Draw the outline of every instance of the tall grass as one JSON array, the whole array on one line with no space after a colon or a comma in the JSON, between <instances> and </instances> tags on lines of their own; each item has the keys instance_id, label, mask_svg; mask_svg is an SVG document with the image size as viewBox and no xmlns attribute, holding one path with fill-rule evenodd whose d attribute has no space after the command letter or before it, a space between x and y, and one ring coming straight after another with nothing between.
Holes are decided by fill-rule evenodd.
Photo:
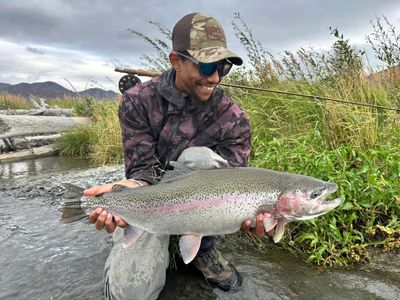
<instances>
[{"instance_id":1,"label":"tall grass","mask_svg":"<svg viewBox=\"0 0 400 300\"><path fill-rule=\"evenodd\" d=\"M80 104L85 102L86 99L74 98L68 97L64 97L62 98L58 98L48 99L47 98L46 103L52 107L65 108L73 108Z\"/></svg>"},{"instance_id":2,"label":"tall grass","mask_svg":"<svg viewBox=\"0 0 400 300\"><path fill-rule=\"evenodd\" d=\"M54 108L72 108L76 111L76 115L83 116L91 115L90 108L91 103L94 101L91 97L78 98L65 97L61 98L45 99L45 103L49 105L49 107ZM33 109L34 107L33 103L23 97L15 95L10 94L6 92L0 92L0 109Z\"/></svg>"},{"instance_id":3,"label":"tall grass","mask_svg":"<svg viewBox=\"0 0 400 300\"><path fill-rule=\"evenodd\" d=\"M297 93L349 100L362 103L397 108L399 103L396 88L396 82L377 76L370 76L365 73L366 68L363 64L364 51L352 48L349 41L341 34L337 28L331 29L331 34L335 38L330 51L318 52L312 49L307 50L302 48L294 53L285 51L283 57L277 58L263 49L260 42L256 42L250 30L240 16L236 14L233 24L238 37L242 42L247 51L251 70L227 79L234 83L240 77L240 84L244 84ZM322 100L314 100L308 97L298 97L269 93L262 94L251 92L237 94L236 90L230 89L230 93L248 112L252 121L256 139L257 135L275 137L280 135L303 134L312 128L318 129L331 148L344 144L362 148L374 146L385 140L388 130L392 125L396 115L388 111L351 105L339 104Z\"/></svg>"},{"instance_id":4,"label":"tall grass","mask_svg":"<svg viewBox=\"0 0 400 300\"><path fill-rule=\"evenodd\" d=\"M6 92L0 92L0 108L1 110L10 109L26 109L33 108L33 105L25 100L23 97L12 95Z\"/></svg>"},{"instance_id":5,"label":"tall grass","mask_svg":"<svg viewBox=\"0 0 400 300\"><path fill-rule=\"evenodd\" d=\"M120 163L123 161L122 138L119 126L119 122L117 114L118 106L118 101L109 101L105 102L91 102L89 106L86 110L90 112L92 120L91 124L78 127L72 131L64 135L60 141L59 146L63 155L85 157L90 159L93 163L102 165L110 163Z\"/></svg>"},{"instance_id":6,"label":"tall grass","mask_svg":"<svg viewBox=\"0 0 400 300\"><path fill-rule=\"evenodd\" d=\"M89 155L92 161L99 164L112 163L121 163L123 160L122 139L117 112L118 108L118 101L113 101L115 102L99 103L93 104L93 114L94 122L92 126L91 149L92 151Z\"/></svg>"}]
</instances>

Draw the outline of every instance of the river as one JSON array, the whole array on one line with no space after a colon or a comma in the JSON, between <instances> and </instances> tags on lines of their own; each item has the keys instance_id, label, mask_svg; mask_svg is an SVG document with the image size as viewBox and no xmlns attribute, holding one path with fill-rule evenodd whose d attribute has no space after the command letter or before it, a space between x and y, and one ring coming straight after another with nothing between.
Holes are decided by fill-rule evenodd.
<instances>
[{"instance_id":1,"label":"river","mask_svg":"<svg viewBox=\"0 0 400 300\"><path fill-rule=\"evenodd\" d=\"M0 299L100 299L101 295L103 266L111 245L111 239L109 234L97 231L93 226L84 221L66 225L59 222L60 216L58 209L64 190L61 183L68 182L87 187L100 183L111 182L123 177L123 170L121 166L94 167L89 165L87 161L61 157L51 157L12 163L2 163L0 173ZM179 264L178 271L168 269L166 285L159 299L400 299L400 253L381 254L378 250L369 264L362 265L353 270L332 270L322 271L316 267L308 265L285 251L275 247L265 252L258 251L249 246L239 245L233 251L226 245L222 243L220 248L228 260L234 264L243 277L243 284L236 292L226 293L209 287L193 267Z\"/></svg>"}]
</instances>

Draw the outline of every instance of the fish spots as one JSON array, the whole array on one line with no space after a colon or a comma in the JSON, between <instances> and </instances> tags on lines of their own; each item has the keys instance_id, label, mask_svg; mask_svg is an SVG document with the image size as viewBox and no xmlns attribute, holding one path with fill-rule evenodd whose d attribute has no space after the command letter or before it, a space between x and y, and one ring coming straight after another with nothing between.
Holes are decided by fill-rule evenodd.
<instances>
[{"instance_id":1,"label":"fish spots","mask_svg":"<svg viewBox=\"0 0 400 300\"><path fill-rule=\"evenodd\" d=\"M167 203L158 207L150 207L146 208L146 213L165 214L172 214L183 213L191 211L194 211L209 207L213 207L223 205L225 201L223 198L208 198L202 199L197 198L193 199L189 199L187 202Z\"/></svg>"},{"instance_id":2,"label":"fish spots","mask_svg":"<svg viewBox=\"0 0 400 300\"><path fill-rule=\"evenodd\" d=\"M179 198L174 202L154 203L154 205L148 205L145 207L137 207L134 211L152 215L181 214L190 213L195 213L201 215L205 214L209 211L215 210L216 208L220 207L222 212L230 213L245 209L249 206L253 208L261 205L265 196L264 194L251 194L230 193L217 196L208 195L208 196L200 195L179 201Z\"/></svg>"}]
</instances>

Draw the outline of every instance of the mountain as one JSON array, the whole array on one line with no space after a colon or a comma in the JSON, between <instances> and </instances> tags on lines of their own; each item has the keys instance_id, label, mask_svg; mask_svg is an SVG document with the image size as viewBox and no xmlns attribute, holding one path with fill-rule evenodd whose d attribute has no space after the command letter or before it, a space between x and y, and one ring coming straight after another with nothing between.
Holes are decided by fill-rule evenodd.
<instances>
[{"instance_id":1,"label":"mountain","mask_svg":"<svg viewBox=\"0 0 400 300\"><path fill-rule=\"evenodd\" d=\"M5 83L1 83L0 81L0 90L6 87L11 86L11 84Z\"/></svg>"},{"instance_id":2,"label":"mountain","mask_svg":"<svg viewBox=\"0 0 400 300\"><path fill-rule=\"evenodd\" d=\"M67 89L56 83L48 81L49 82L33 83L32 84L26 83L21 83L13 85L6 87L1 90L13 95L17 95L22 97L27 98L32 95L42 98L63 98L64 96L69 97L76 97L75 93Z\"/></svg>"},{"instance_id":3,"label":"mountain","mask_svg":"<svg viewBox=\"0 0 400 300\"><path fill-rule=\"evenodd\" d=\"M69 97L74 97L79 98L88 96L97 99L109 99L115 98L118 94L110 90L107 91L99 88L94 88L88 89L84 91L79 92L75 92L65 88L55 82L47 81L48 82L31 83L33 84L25 83L21 83L13 85L5 83L0 83L0 92L6 92L13 95L17 95L25 98L29 98L30 94L42 98L49 99Z\"/></svg>"},{"instance_id":4,"label":"mountain","mask_svg":"<svg viewBox=\"0 0 400 300\"><path fill-rule=\"evenodd\" d=\"M109 90L108 91L98 88L92 88L76 93L81 97L91 97L97 99L102 99L107 98L105 99L115 98L118 94L113 91Z\"/></svg>"}]
</instances>

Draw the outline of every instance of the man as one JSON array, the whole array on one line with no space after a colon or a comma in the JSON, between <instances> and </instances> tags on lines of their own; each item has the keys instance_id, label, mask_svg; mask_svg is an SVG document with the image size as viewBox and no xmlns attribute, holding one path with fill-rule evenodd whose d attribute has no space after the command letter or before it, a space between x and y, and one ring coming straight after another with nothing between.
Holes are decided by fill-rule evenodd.
<instances>
[{"instance_id":1,"label":"man","mask_svg":"<svg viewBox=\"0 0 400 300\"><path fill-rule=\"evenodd\" d=\"M146 188L147 185L156 184L169 161L178 160L193 167L204 168L234 166L247 166L250 150L250 130L248 120L244 113L217 85L229 72L233 64L241 66L242 60L239 56L227 49L225 36L222 26L213 18L200 13L192 13L182 18L174 27L172 36L173 50L169 55L172 68L160 76L142 84L133 87L124 93L120 106L119 114L125 157L126 179L117 182L130 188ZM115 242L106 263L104 277L106 298L156 299L165 283L165 271L168 265L168 249L169 237L145 234L133 245L124 249L118 239L122 230L117 230L114 235ZM241 277L232 265L228 263L214 246L214 237L203 237L199 252L193 263L202 272L209 283L226 291L241 285ZM111 234L118 227L124 228L126 224L123 220L99 208L92 212L88 219L100 230L104 228ZM86 190L84 195L91 196L112 191L114 184L107 184ZM260 214L257 218L255 231L258 236L265 236L263 224L264 215ZM249 231L251 220L243 223L242 231Z\"/></svg>"}]
</instances>

